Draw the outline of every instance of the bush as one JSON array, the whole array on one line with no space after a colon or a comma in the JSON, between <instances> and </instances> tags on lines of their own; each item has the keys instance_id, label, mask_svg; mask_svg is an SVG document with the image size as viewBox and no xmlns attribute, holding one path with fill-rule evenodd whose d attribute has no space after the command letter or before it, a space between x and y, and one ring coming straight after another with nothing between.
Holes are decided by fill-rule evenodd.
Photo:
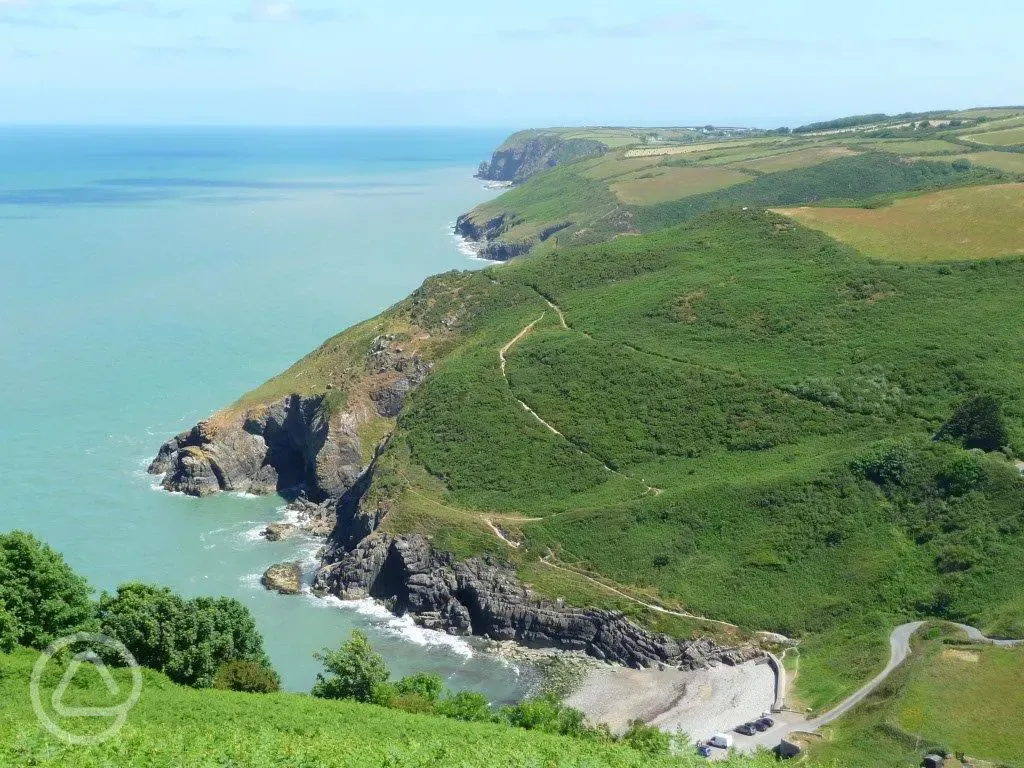
<instances>
[{"instance_id":1,"label":"bush","mask_svg":"<svg viewBox=\"0 0 1024 768\"><path fill-rule=\"evenodd\" d=\"M280 690L280 680L277 674L267 666L243 659L236 659L221 665L214 678L213 687L220 690L227 690L252 693L272 693Z\"/></svg>"},{"instance_id":2,"label":"bush","mask_svg":"<svg viewBox=\"0 0 1024 768\"><path fill-rule=\"evenodd\" d=\"M656 727L648 725L640 720L634 720L625 734L621 737L621 741L634 749L653 756L660 756L670 754L671 750L671 736ZM689 743L689 738L682 738L679 740Z\"/></svg>"},{"instance_id":3,"label":"bush","mask_svg":"<svg viewBox=\"0 0 1024 768\"><path fill-rule=\"evenodd\" d=\"M913 465L914 455L909 446L902 444L896 444L875 449L871 452L854 460L851 464L851 469L856 473L879 485L901 485L909 478Z\"/></svg>"},{"instance_id":4,"label":"bush","mask_svg":"<svg viewBox=\"0 0 1024 768\"><path fill-rule=\"evenodd\" d=\"M600 729L593 729L586 726L584 714L578 710L565 706L554 695L548 694L505 707L499 713L500 719L511 725L529 730L538 730L549 733L579 737L607 738L607 732Z\"/></svg>"},{"instance_id":5,"label":"bush","mask_svg":"<svg viewBox=\"0 0 1024 768\"><path fill-rule=\"evenodd\" d=\"M951 496L961 496L979 487L984 477L984 471L978 458L973 455L968 454L955 459L940 472L938 479L939 486L947 494Z\"/></svg>"},{"instance_id":6,"label":"bush","mask_svg":"<svg viewBox=\"0 0 1024 768\"><path fill-rule=\"evenodd\" d=\"M373 649L364 633L353 629L350 639L335 651L325 649L313 656L324 664L325 672L318 675L311 694L315 697L333 699L351 699L362 702L380 702L375 695L375 689L388 683L390 673L382 656Z\"/></svg>"},{"instance_id":7,"label":"bush","mask_svg":"<svg viewBox=\"0 0 1024 768\"><path fill-rule=\"evenodd\" d=\"M19 644L41 649L54 640L74 632L93 628L94 606L88 584L68 566L60 554L28 533L16 531L8 534L0 534L0 602L8 618L0 618L1 634L9 644L12 637Z\"/></svg>"},{"instance_id":8,"label":"bush","mask_svg":"<svg viewBox=\"0 0 1024 768\"><path fill-rule=\"evenodd\" d=\"M1007 429L1003 418L999 401L993 395L978 395L958 406L949 421L943 424L936 436L936 439L959 443L968 448L977 448L987 451L997 451L1009 442Z\"/></svg>"},{"instance_id":9,"label":"bush","mask_svg":"<svg viewBox=\"0 0 1024 768\"><path fill-rule=\"evenodd\" d=\"M443 692L444 684L440 676L423 673L419 673L400 679L395 685L396 691L401 696L417 695L430 702L436 702Z\"/></svg>"},{"instance_id":10,"label":"bush","mask_svg":"<svg viewBox=\"0 0 1024 768\"><path fill-rule=\"evenodd\" d=\"M449 718L472 722L489 722L494 718L494 714L486 697L476 691L461 691L457 693L450 694L436 704L435 709L436 714Z\"/></svg>"},{"instance_id":11,"label":"bush","mask_svg":"<svg viewBox=\"0 0 1024 768\"><path fill-rule=\"evenodd\" d=\"M236 599L201 597L186 601L167 588L134 583L119 586L116 595L103 594L100 601L99 612L102 631L124 643L141 665L164 672L175 682L196 687L210 687L221 666L234 660L245 660L265 668L274 675L263 649L262 638L248 609Z\"/></svg>"}]
</instances>

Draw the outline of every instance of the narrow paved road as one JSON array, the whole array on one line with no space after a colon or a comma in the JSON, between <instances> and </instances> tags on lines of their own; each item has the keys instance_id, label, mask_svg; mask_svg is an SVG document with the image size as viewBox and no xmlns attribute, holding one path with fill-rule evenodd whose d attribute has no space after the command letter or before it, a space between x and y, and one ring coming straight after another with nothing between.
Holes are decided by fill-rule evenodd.
<instances>
[{"instance_id":1,"label":"narrow paved road","mask_svg":"<svg viewBox=\"0 0 1024 768\"><path fill-rule=\"evenodd\" d=\"M767 731L751 737L734 734L736 748L742 752L752 752L761 747L773 748L792 733L817 731L841 717L853 709L882 685L889 675L911 655L911 637L927 622L917 621L897 626L890 635L890 658L886 668L868 683L831 710L811 720L805 720L799 714L786 711L773 716L777 724ZM1024 639L1006 640L989 638L976 628L956 623L973 642L988 643L1004 647L1024 645Z\"/></svg>"}]
</instances>

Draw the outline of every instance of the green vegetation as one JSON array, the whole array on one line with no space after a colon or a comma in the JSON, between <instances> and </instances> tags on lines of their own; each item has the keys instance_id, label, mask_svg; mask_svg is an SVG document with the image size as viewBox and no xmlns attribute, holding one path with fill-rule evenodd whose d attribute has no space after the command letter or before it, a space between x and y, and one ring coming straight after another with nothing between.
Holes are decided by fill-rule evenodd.
<instances>
[{"instance_id":1,"label":"green vegetation","mask_svg":"<svg viewBox=\"0 0 1024 768\"><path fill-rule=\"evenodd\" d=\"M749 176L735 170L709 167L687 167L669 167L625 178L612 184L612 189L621 201L628 204L647 205L713 191L749 180Z\"/></svg>"},{"instance_id":2,"label":"green vegetation","mask_svg":"<svg viewBox=\"0 0 1024 768\"><path fill-rule=\"evenodd\" d=\"M966 399L983 390L999 397L1013 450L1024 449L1020 374L1012 363L1024 350L1003 308L1014 305L1024 280L1024 261L1006 260L939 268L869 261L851 249L772 215L750 211L717 213L678 228L601 245L542 254L491 271L493 289L515 300L492 304L406 407L382 464L400 483L384 527L409 530L428 521L437 543L463 554L485 551L510 559L537 591L591 605L629 602L601 588L601 578L629 594L754 629L771 629L803 638L799 693L809 706L824 707L872 675L885 660L887 630L910 615L939 615L1007 629L1022 599L1020 566L1012 551L1021 543L1023 481L1001 454L965 465L964 449L930 440ZM914 470L904 486L860 469L864 456L894 440L907 447ZM532 330L507 353L508 389L500 371L497 351L537 318ZM513 551L490 532L484 521L498 522L524 545ZM562 434L553 434L515 402L519 397ZM682 621L673 633L706 632L707 625ZM542 296L565 312L567 331ZM656 627L650 612L636 611L637 621ZM551 551L565 571L541 561ZM948 333L950 318L957 317L958 333Z\"/></svg>"},{"instance_id":3,"label":"green vegetation","mask_svg":"<svg viewBox=\"0 0 1024 768\"><path fill-rule=\"evenodd\" d=\"M97 609L102 632L121 641L141 665L163 672L176 682L197 687L210 687L223 664L239 659L261 666L273 674L263 649L262 638L248 609L236 599L200 597L186 601L167 588L131 583L119 587L115 595L102 595Z\"/></svg>"},{"instance_id":4,"label":"green vegetation","mask_svg":"<svg viewBox=\"0 0 1024 768\"><path fill-rule=\"evenodd\" d=\"M621 745L561 737L537 731L525 731L499 724L459 722L345 701L327 701L294 694L251 694L178 687L161 674L144 669L143 695L121 731L111 740L94 747L70 746L58 740L39 725L28 697L28 681L37 653L21 650L0 657L0 765L72 768L107 768L111 766L218 768L229 765L250 768L358 768L387 765L393 768L432 768L438 766L517 768L534 765L555 768L661 768L698 765L697 756L657 757ZM115 699L97 676L81 671L67 691L65 703L70 706L109 706L122 703L123 697ZM769 768L772 758L733 758L725 767ZM43 678L44 691L53 691L64 671L51 663ZM126 671L113 670L121 689L130 685ZM87 727L81 717L68 724L79 734ZM93 720L97 729L107 728L109 719Z\"/></svg>"},{"instance_id":5,"label":"green vegetation","mask_svg":"<svg viewBox=\"0 0 1024 768\"><path fill-rule=\"evenodd\" d=\"M1024 184L1000 184L938 191L916 197L903 198L886 207L873 209L829 207L809 207L786 209L778 211L805 225L819 230L870 255L897 261L960 261L971 259L996 258L1024 254Z\"/></svg>"},{"instance_id":6,"label":"green vegetation","mask_svg":"<svg viewBox=\"0 0 1024 768\"><path fill-rule=\"evenodd\" d=\"M943 186L1000 180L997 172L970 168L963 169L946 162L907 162L887 154L867 153L858 156L841 158L810 167L793 169L759 177L751 182L673 202L635 209L636 225L645 232L664 228L717 208L745 206L771 207L828 203L832 205L848 204Z\"/></svg>"},{"instance_id":7,"label":"green vegetation","mask_svg":"<svg viewBox=\"0 0 1024 768\"><path fill-rule=\"evenodd\" d=\"M251 693L272 693L280 690L280 681L276 673L265 665L245 659L235 659L224 664L218 669L213 681L213 687L219 690L226 690Z\"/></svg>"},{"instance_id":8,"label":"green vegetation","mask_svg":"<svg viewBox=\"0 0 1024 768\"><path fill-rule=\"evenodd\" d=\"M1024 649L1012 649L965 643L954 631L935 626L915 638L913 655L866 703L828 728L825 741L810 748L812 761L829 760L850 768L886 768L918 766L924 752L936 750L953 755L958 754L1003 765L1024 765L1024 742L1020 740L1019 725L1024 719Z\"/></svg>"},{"instance_id":9,"label":"green vegetation","mask_svg":"<svg viewBox=\"0 0 1024 768\"><path fill-rule=\"evenodd\" d=\"M1011 128L1009 129L970 134L965 136L967 140L982 144L1001 147L1020 146L1024 145L1024 128Z\"/></svg>"},{"instance_id":10,"label":"green vegetation","mask_svg":"<svg viewBox=\"0 0 1024 768\"><path fill-rule=\"evenodd\" d=\"M88 584L66 564L61 555L28 533L14 532L0 535L0 651L18 644L41 649L54 640L72 633L94 628L94 609Z\"/></svg>"}]
</instances>

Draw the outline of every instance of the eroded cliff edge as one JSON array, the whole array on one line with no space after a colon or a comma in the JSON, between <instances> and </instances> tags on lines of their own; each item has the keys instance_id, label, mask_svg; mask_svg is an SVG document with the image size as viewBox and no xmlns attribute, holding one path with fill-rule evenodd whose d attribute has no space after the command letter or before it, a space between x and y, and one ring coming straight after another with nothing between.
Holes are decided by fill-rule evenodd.
<instances>
[{"instance_id":1,"label":"eroded cliff edge","mask_svg":"<svg viewBox=\"0 0 1024 768\"><path fill-rule=\"evenodd\" d=\"M593 139L567 138L557 132L532 130L518 132L509 137L492 155L491 159L480 164L477 177L483 180L519 184L536 174L560 164L585 157L601 154L608 150L608 145Z\"/></svg>"}]
</instances>

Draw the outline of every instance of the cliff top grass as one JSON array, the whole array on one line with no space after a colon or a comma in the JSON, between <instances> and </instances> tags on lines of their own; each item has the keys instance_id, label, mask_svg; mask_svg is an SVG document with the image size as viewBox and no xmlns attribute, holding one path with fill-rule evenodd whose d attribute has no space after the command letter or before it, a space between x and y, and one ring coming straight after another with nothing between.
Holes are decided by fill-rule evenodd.
<instances>
[{"instance_id":1,"label":"cliff top grass","mask_svg":"<svg viewBox=\"0 0 1024 768\"><path fill-rule=\"evenodd\" d=\"M201 768L230 765L263 768L274 766L334 768L463 766L486 768L540 765L558 768L638 768L698 765L697 755L657 758L629 748L496 725L467 723L350 702L322 700L295 694L249 694L178 687L161 674L144 669L142 695L120 732L99 746L71 746L55 738L39 724L29 699L29 677L38 653L21 649L10 655L0 654L0 764L46 766L65 768L105 768L112 765ZM83 666L65 695L64 706L115 706L123 702L123 690L132 686L124 671L113 673L122 689L113 698L98 675ZM51 663L43 679L44 691L55 689L64 670ZM772 758L734 758L724 765L768 767ZM76 733L88 733L88 718L60 722ZM111 723L103 718L93 728L102 730Z\"/></svg>"}]
</instances>

